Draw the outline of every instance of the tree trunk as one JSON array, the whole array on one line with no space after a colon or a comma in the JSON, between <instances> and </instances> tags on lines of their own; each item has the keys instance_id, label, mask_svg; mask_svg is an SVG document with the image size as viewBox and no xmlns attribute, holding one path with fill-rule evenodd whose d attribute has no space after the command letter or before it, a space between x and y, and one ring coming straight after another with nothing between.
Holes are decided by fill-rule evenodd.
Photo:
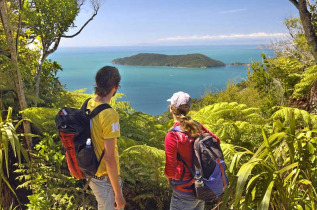
<instances>
[{"instance_id":1,"label":"tree trunk","mask_svg":"<svg viewBox=\"0 0 317 210\"><path fill-rule=\"evenodd\" d=\"M35 95L37 99L39 97L40 85L40 78L42 71L42 66L47 56L45 56L43 55L37 67L36 68L35 83L34 82L35 90ZM34 106L37 107L37 101L36 101Z\"/></svg>"},{"instance_id":2,"label":"tree trunk","mask_svg":"<svg viewBox=\"0 0 317 210\"><path fill-rule=\"evenodd\" d=\"M316 79L313 84L311 89L309 99L310 111L313 113L317 113L317 79Z\"/></svg>"},{"instance_id":3,"label":"tree trunk","mask_svg":"<svg viewBox=\"0 0 317 210\"><path fill-rule=\"evenodd\" d=\"M311 49L311 52L315 60L315 63L317 63L317 37L312 23L312 19L311 14L308 10L307 8L307 4L306 0L299 0L298 3L298 7L297 7L299 11L300 17L303 27L305 33L305 37Z\"/></svg>"},{"instance_id":4,"label":"tree trunk","mask_svg":"<svg viewBox=\"0 0 317 210\"><path fill-rule=\"evenodd\" d=\"M19 67L18 62L18 58L16 44L13 37L11 26L6 7L6 3L5 0L0 0L0 10L1 18L3 25L8 46L10 50L11 58L12 65L11 66L16 86L16 90L18 94L18 98L21 111L27 108L27 104L24 92L24 90L21 73ZM31 133L31 127L29 122L24 120L23 125L25 134L26 133ZM30 150L32 147L32 138L28 137L26 137L27 148ZM22 118L25 118L23 114L22 113Z\"/></svg>"},{"instance_id":5,"label":"tree trunk","mask_svg":"<svg viewBox=\"0 0 317 210\"><path fill-rule=\"evenodd\" d=\"M35 95L38 99L39 95L40 87L40 77L42 73L42 66L45 61L46 58L51 54L56 51L59 45L61 38L61 36L57 38L56 39L53 44L53 48L49 50L50 49L46 49L45 45L43 45L43 54L40 60L39 64L36 68L35 83L34 82L35 90ZM35 106L37 106L37 102L36 101Z\"/></svg>"}]
</instances>

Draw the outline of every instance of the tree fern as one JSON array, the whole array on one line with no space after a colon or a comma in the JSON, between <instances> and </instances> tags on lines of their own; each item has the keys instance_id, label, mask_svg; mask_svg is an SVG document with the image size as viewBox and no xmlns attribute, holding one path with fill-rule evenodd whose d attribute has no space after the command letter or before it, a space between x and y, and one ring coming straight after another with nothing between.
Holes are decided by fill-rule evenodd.
<instances>
[{"instance_id":1,"label":"tree fern","mask_svg":"<svg viewBox=\"0 0 317 210\"><path fill-rule=\"evenodd\" d=\"M295 86L295 90L293 95L298 98L299 97L306 95L310 90L313 84L317 77L317 65L313 65L313 66L308 67L302 75L301 79Z\"/></svg>"},{"instance_id":2,"label":"tree fern","mask_svg":"<svg viewBox=\"0 0 317 210\"><path fill-rule=\"evenodd\" d=\"M145 209L161 209L162 203L167 207L170 194L170 188L166 179L164 175L165 155L164 151L156 148L144 145L136 145L138 146L133 146L125 150L120 156L120 160L121 176L125 182L125 186L126 200L135 201L134 206L138 206L138 208Z\"/></svg>"},{"instance_id":3,"label":"tree fern","mask_svg":"<svg viewBox=\"0 0 317 210\"><path fill-rule=\"evenodd\" d=\"M239 104L235 102L229 103L223 102L207 106L203 108L196 112L190 112L194 119L198 121L208 128L211 131L215 133L220 137L221 141L223 141L237 145L249 146L252 147L257 144L261 141L261 130L263 127L267 130L270 128L265 126L265 120L260 109L258 108L248 107L244 104Z\"/></svg>"},{"instance_id":4,"label":"tree fern","mask_svg":"<svg viewBox=\"0 0 317 210\"><path fill-rule=\"evenodd\" d=\"M56 128L55 123L55 117L58 112L58 110L57 109L47 108L36 107L32 107L22 111L25 116L30 119L30 120L34 125L38 130L39 128L40 133L49 133L52 135L56 133L57 132L55 128Z\"/></svg>"},{"instance_id":5,"label":"tree fern","mask_svg":"<svg viewBox=\"0 0 317 210\"><path fill-rule=\"evenodd\" d=\"M15 171L18 175L17 179L21 184L17 187L32 190L32 195L28 196L30 202L26 205L31 209L76 209L82 205L82 188L84 184L83 180L78 180L71 176L67 168L65 157L63 153L62 146L56 135L52 135L55 139L49 134L43 132L41 141L35 146L35 151L32 155L33 160L32 165L26 164L22 168ZM94 197L91 191L88 191L87 204L88 209L94 209L96 202Z\"/></svg>"},{"instance_id":6,"label":"tree fern","mask_svg":"<svg viewBox=\"0 0 317 210\"><path fill-rule=\"evenodd\" d=\"M117 142L120 155L124 150L128 148L139 144L138 142L134 140L124 136L120 137L117 141Z\"/></svg>"},{"instance_id":7,"label":"tree fern","mask_svg":"<svg viewBox=\"0 0 317 210\"><path fill-rule=\"evenodd\" d=\"M120 126L122 135L136 141L140 144L144 144L162 149L164 148L164 139L166 134L165 127L162 126L157 118L151 115L145 113L137 112L124 116L120 116Z\"/></svg>"},{"instance_id":8,"label":"tree fern","mask_svg":"<svg viewBox=\"0 0 317 210\"><path fill-rule=\"evenodd\" d=\"M299 109L295 108L285 107L275 107L272 109L276 110L278 110L273 113L272 118L275 120L279 119L283 124L290 122L290 118L289 112L293 112L296 122L296 127L299 128L308 127L312 129L315 128L317 128L317 115L311 114L304 110Z\"/></svg>"}]
</instances>

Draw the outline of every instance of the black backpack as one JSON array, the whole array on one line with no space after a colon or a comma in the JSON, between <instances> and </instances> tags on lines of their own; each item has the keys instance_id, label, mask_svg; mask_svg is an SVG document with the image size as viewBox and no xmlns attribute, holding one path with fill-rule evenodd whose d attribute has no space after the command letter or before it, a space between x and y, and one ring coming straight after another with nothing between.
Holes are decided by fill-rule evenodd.
<instances>
[{"instance_id":1,"label":"black backpack","mask_svg":"<svg viewBox=\"0 0 317 210\"><path fill-rule=\"evenodd\" d=\"M73 176L79 179L87 179L95 175L98 169L100 162L103 158L104 150L102 154L100 160L98 160L95 154L93 144L91 138L91 134L90 130L91 122L92 118L102 111L106 109L111 108L111 106L107 104L102 104L97 107L91 112L87 108L87 104L89 100L88 98L82 105L81 109L77 109L73 108L65 107L60 110L56 116L55 120L57 129L64 148L66 157L67 163L69 170Z\"/></svg>"},{"instance_id":2,"label":"black backpack","mask_svg":"<svg viewBox=\"0 0 317 210\"><path fill-rule=\"evenodd\" d=\"M217 140L208 133L203 133L194 139L193 153L193 167L189 167L183 159L179 153L177 153L177 158L184 163L184 164L189 170L192 173L194 186L194 192L197 199L208 201L215 201L221 197L225 189L228 185L228 180L227 176L225 172L226 166L223 155L220 145ZM183 132L180 128L180 126L175 126L171 131L179 132Z\"/></svg>"}]
</instances>

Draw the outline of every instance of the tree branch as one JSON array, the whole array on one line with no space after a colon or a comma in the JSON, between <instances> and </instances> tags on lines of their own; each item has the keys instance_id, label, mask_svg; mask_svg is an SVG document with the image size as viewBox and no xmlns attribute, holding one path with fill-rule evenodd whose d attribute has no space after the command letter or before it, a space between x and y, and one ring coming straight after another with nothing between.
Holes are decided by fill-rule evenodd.
<instances>
[{"instance_id":1,"label":"tree branch","mask_svg":"<svg viewBox=\"0 0 317 210\"><path fill-rule=\"evenodd\" d=\"M52 53L56 51L59 45L61 38L62 37L60 37L56 38L56 40L54 42L54 47L51 49L47 51L46 56L44 54L45 58Z\"/></svg>"},{"instance_id":2,"label":"tree branch","mask_svg":"<svg viewBox=\"0 0 317 210\"><path fill-rule=\"evenodd\" d=\"M78 32L72 35L61 35L62 38L72 38L80 34L84 28L88 25L89 22L93 20L93 19L98 13L100 7L100 3L98 2L99 3L94 3L92 2L94 10L94 13L92 15L80 29Z\"/></svg>"},{"instance_id":3,"label":"tree branch","mask_svg":"<svg viewBox=\"0 0 317 210\"><path fill-rule=\"evenodd\" d=\"M294 4L294 5L298 10L298 1L296 0L289 0L290 2Z\"/></svg>"},{"instance_id":4,"label":"tree branch","mask_svg":"<svg viewBox=\"0 0 317 210\"><path fill-rule=\"evenodd\" d=\"M79 0L78 3L78 8L79 8L84 4L85 0Z\"/></svg>"}]
</instances>

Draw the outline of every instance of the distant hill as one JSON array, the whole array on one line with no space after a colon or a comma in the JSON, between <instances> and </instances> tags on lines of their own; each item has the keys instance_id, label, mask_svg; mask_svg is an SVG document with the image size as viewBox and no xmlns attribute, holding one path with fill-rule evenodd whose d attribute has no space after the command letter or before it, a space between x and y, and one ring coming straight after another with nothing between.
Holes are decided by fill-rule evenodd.
<instances>
[{"instance_id":1,"label":"distant hill","mask_svg":"<svg viewBox=\"0 0 317 210\"><path fill-rule=\"evenodd\" d=\"M139 53L141 54L134 55L130 57L119 58L112 61L112 63L122 65L146 66L168 66L175 67L196 68L205 68L221 66L226 66L223 62L208 57L202 54L198 54L176 55L169 55L150 53Z\"/></svg>"},{"instance_id":2,"label":"distant hill","mask_svg":"<svg viewBox=\"0 0 317 210\"><path fill-rule=\"evenodd\" d=\"M231 63L228 65L233 66L250 66L250 64L248 63L234 62L235 63Z\"/></svg>"}]
</instances>

